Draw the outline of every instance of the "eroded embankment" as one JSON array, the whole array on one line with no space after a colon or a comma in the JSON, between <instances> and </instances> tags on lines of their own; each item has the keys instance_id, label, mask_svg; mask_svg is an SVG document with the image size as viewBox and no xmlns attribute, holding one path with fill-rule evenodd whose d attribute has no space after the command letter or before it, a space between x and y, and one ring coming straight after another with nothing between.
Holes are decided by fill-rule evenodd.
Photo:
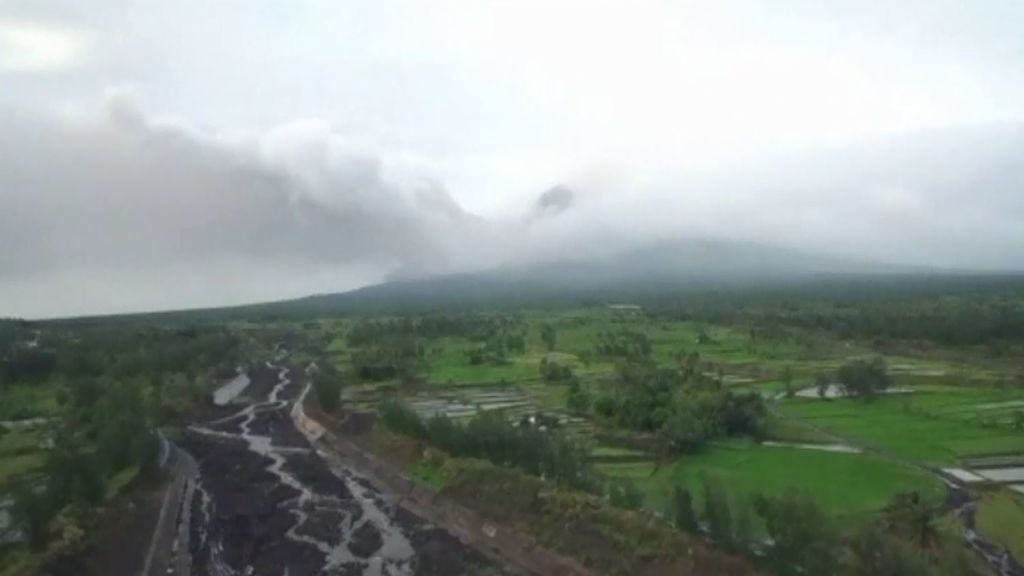
<instances>
[{"instance_id":1,"label":"eroded embankment","mask_svg":"<svg viewBox=\"0 0 1024 576\"><path fill-rule=\"evenodd\" d=\"M301 425L312 434L322 434L318 443L327 457L372 476L377 484L402 497L402 502L426 518L458 534L463 539L525 571L546 575L621 574L653 576L711 574L740 576L758 573L746 562L719 552L642 515L613 508L595 497L556 489L535 477L485 463L468 463L439 494L410 479L401 468L420 456L421 449L408 439L390 437L399 445L396 450L386 449L381 435L372 433L373 418L365 413L347 413L338 418L326 416L309 401L311 420L303 414L296 415Z\"/></svg>"}]
</instances>

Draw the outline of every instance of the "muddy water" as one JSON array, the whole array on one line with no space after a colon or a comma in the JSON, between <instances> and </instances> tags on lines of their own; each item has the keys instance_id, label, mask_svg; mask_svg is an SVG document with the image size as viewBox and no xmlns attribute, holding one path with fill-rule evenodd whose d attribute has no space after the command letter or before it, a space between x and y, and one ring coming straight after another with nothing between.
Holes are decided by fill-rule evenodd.
<instances>
[{"instance_id":1,"label":"muddy water","mask_svg":"<svg viewBox=\"0 0 1024 576\"><path fill-rule=\"evenodd\" d=\"M960 521L961 534L968 547L984 559L994 573L1000 576L1024 576L1024 567L1004 548L991 542L982 536L976 529L977 497L961 485L940 475L939 478L949 487L949 499L953 513Z\"/></svg>"},{"instance_id":2,"label":"muddy water","mask_svg":"<svg viewBox=\"0 0 1024 576\"><path fill-rule=\"evenodd\" d=\"M328 467L294 425L289 414L301 388L302 374L272 363L255 373L246 396L267 398L211 421L190 427L184 446L199 461L200 475L192 506L190 548L193 575L227 576L242 575L307 575L324 574L378 576L497 573L481 557L444 532L428 526L383 497L368 481L346 469Z\"/></svg>"},{"instance_id":3,"label":"muddy water","mask_svg":"<svg viewBox=\"0 0 1024 576\"><path fill-rule=\"evenodd\" d=\"M4 498L0 497L0 544L22 541L22 535L11 528L11 519L9 511L13 504L13 500L9 498Z\"/></svg>"},{"instance_id":4,"label":"muddy water","mask_svg":"<svg viewBox=\"0 0 1024 576\"><path fill-rule=\"evenodd\" d=\"M214 404L221 406L227 405L233 401L247 388L250 383L249 376L244 372L240 371L237 375L214 392Z\"/></svg>"},{"instance_id":5,"label":"muddy water","mask_svg":"<svg viewBox=\"0 0 1024 576\"><path fill-rule=\"evenodd\" d=\"M788 448L812 450L839 453L857 454L863 452L859 448L846 444L836 443L830 444L800 443L788 442L764 441L761 445L772 447Z\"/></svg>"}]
</instances>

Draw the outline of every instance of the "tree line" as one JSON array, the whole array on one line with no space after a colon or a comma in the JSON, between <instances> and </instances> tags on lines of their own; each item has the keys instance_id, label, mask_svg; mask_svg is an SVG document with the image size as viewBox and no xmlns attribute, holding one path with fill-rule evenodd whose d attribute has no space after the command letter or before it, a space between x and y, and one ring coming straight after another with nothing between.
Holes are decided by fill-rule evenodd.
<instances>
[{"instance_id":1,"label":"tree line","mask_svg":"<svg viewBox=\"0 0 1024 576\"><path fill-rule=\"evenodd\" d=\"M827 297L822 293L804 294L789 292L770 294L734 294L682 302L664 302L647 312L652 318L696 321L751 326L752 333L779 334L782 327L828 332L842 339L856 338L873 340L926 341L952 346L987 346L998 352L1004 343L1024 344L1024 290L1019 284L996 291L966 288L932 295L869 293Z\"/></svg>"},{"instance_id":2,"label":"tree line","mask_svg":"<svg viewBox=\"0 0 1024 576\"><path fill-rule=\"evenodd\" d=\"M593 399L578 386L569 388L567 402L578 409L588 406L594 415L607 422L625 429L656 434L667 451L680 452L696 450L712 439L724 436L747 436L759 438L763 435L763 420L767 412L763 398L755 392L736 393L724 387L718 379L702 372L698 364L688 364L677 367L661 367L649 362L627 362L619 365L615 380Z\"/></svg>"},{"instance_id":3,"label":"tree line","mask_svg":"<svg viewBox=\"0 0 1024 576\"><path fill-rule=\"evenodd\" d=\"M442 414L425 420L405 404L394 400L382 401L379 411L382 423L392 431L419 439L453 456L484 459L496 465L517 468L529 474L540 476L577 489L592 490L596 484L597 478L588 462L586 447L555 430L541 428L526 422L515 425L509 422L501 411L482 411L463 425Z\"/></svg>"},{"instance_id":4,"label":"tree line","mask_svg":"<svg viewBox=\"0 0 1024 576\"><path fill-rule=\"evenodd\" d=\"M976 574L965 550L955 541L956 535L943 534L939 527L941 506L927 502L914 492L897 494L874 520L852 525L827 515L809 495L793 488L776 495L757 494L741 499L730 499L721 483L703 476L700 480L700 507L687 487L678 485L673 488L670 507L670 520L677 529L710 539L723 548L747 555L779 576L799 576L811 574L825 576L963 576ZM762 536L756 535L755 522L760 524Z\"/></svg>"},{"instance_id":5,"label":"tree line","mask_svg":"<svg viewBox=\"0 0 1024 576\"><path fill-rule=\"evenodd\" d=\"M234 372L245 354L239 336L221 327L156 327L151 325L51 324L32 328L32 340L21 337L8 341L8 349L0 351L0 367L7 386L36 387L51 393L57 408L44 432L43 463L41 471L21 477L13 487L12 521L35 549L46 550L42 557L50 561L75 555L85 544L96 507L104 504L116 476L145 479L156 473L158 442L155 430L158 423L176 420L198 405L207 403L210 385Z\"/></svg>"}]
</instances>

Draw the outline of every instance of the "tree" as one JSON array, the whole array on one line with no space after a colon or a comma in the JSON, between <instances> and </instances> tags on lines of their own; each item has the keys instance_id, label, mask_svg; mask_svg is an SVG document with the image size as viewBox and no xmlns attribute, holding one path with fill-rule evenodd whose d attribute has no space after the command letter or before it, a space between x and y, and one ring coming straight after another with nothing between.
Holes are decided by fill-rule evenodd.
<instances>
[{"instance_id":1,"label":"tree","mask_svg":"<svg viewBox=\"0 0 1024 576\"><path fill-rule=\"evenodd\" d=\"M426 434L427 438L431 444L451 454L457 454L461 452L460 439L460 431L455 423L446 414L441 414L430 419L426 424Z\"/></svg>"},{"instance_id":2,"label":"tree","mask_svg":"<svg viewBox=\"0 0 1024 576\"><path fill-rule=\"evenodd\" d=\"M723 546L728 548L732 546L732 519L728 499L720 483L712 482L705 475L702 479L702 487L704 502L704 519L708 527L709 536L714 541Z\"/></svg>"},{"instance_id":3,"label":"tree","mask_svg":"<svg viewBox=\"0 0 1024 576\"><path fill-rule=\"evenodd\" d=\"M916 491L896 494L882 511L882 524L890 532L899 536L924 551L936 550L940 545L941 537L938 526L939 509L920 498Z\"/></svg>"},{"instance_id":4,"label":"tree","mask_svg":"<svg viewBox=\"0 0 1024 576\"><path fill-rule=\"evenodd\" d=\"M418 438L426 438L426 427L415 411L406 404L392 399L386 399L381 402L378 410L382 423L390 430L397 433Z\"/></svg>"},{"instance_id":5,"label":"tree","mask_svg":"<svg viewBox=\"0 0 1024 576\"><path fill-rule=\"evenodd\" d=\"M876 357L870 360L858 359L849 361L840 367L837 374L837 378L846 395L864 399L869 399L888 388L891 382L884 359L880 357Z\"/></svg>"},{"instance_id":6,"label":"tree","mask_svg":"<svg viewBox=\"0 0 1024 576\"><path fill-rule=\"evenodd\" d=\"M595 413L605 418L611 418L615 415L616 409L615 399L607 395L600 395L594 402L594 409Z\"/></svg>"},{"instance_id":7,"label":"tree","mask_svg":"<svg viewBox=\"0 0 1024 576\"><path fill-rule=\"evenodd\" d=\"M609 502L614 506L629 510L637 510L642 506L643 498L642 492L638 489L633 481L627 478L610 482L607 488Z\"/></svg>"},{"instance_id":8,"label":"tree","mask_svg":"<svg viewBox=\"0 0 1024 576\"><path fill-rule=\"evenodd\" d=\"M736 502L735 513L734 531L732 539L735 547L739 550L745 550L754 542L753 527L752 502L748 499L744 498Z\"/></svg>"},{"instance_id":9,"label":"tree","mask_svg":"<svg viewBox=\"0 0 1024 576\"><path fill-rule=\"evenodd\" d=\"M660 429L661 436L665 439L672 450L679 452L693 451L703 445L712 435L707 419L709 414L703 411L699 403L688 397L684 396L674 400L667 418Z\"/></svg>"},{"instance_id":10,"label":"tree","mask_svg":"<svg viewBox=\"0 0 1024 576\"><path fill-rule=\"evenodd\" d=\"M850 542L851 559L849 572L850 576L929 576L933 574L925 559L914 551L913 547L872 525L868 525L858 531Z\"/></svg>"},{"instance_id":11,"label":"tree","mask_svg":"<svg viewBox=\"0 0 1024 576\"><path fill-rule=\"evenodd\" d=\"M815 381L815 386L819 399L826 399L828 391L830 385L828 376L823 373L817 373Z\"/></svg>"},{"instance_id":12,"label":"tree","mask_svg":"<svg viewBox=\"0 0 1024 576\"><path fill-rule=\"evenodd\" d=\"M557 335L556 330L552 324L545 323L541 327L541 338L549 352L553 351L555 348L557 340Z\"/></svg>"},{"instance_id":13,"label":"tree","mask_svg":"<svg viewBox=\"0 0 1024 576\"><path fill-rule=\"evenodd\" d=\"M673 489L672 497L673 523L677 529L696 535L699 531L699 527L696 515L693 506L692 496L688 488L676 485Z\"/></svg>"},{"instance_id":14,"label":"tree","mask_svg":"<svg viewBox=\"0 0 1024 576\"><path fill-rule=\"evenodd\" d=\"M542 357L540 364L540 373L544 381L549 382L559 382L571 379L573 375L572 368L566 365L562 365L555 361L546 359L548 357Z\"/></svg>"},{"instance_id":15,"label":"tree","mask_svg":"<svg viewBox=\"0 0 1024 576\"><path fill-rule=\"evenodd\" d=\"M835 573L838 565L839 534L832 522L821 510L813 500L805 494L790 490L777 497L758 496L754 501L755 510L764 523L767 533L774 543L769 552L769 558L779 575L784 576L804 574L827 575Z\"/></svg>"},{"instance_id":16,"label":"tree","mask_svg":"<svg viewBox=\"0 0 1024 576\"><path fill-rule=\"evenodd\" d=\"M313 385L319 404L326 412L331 413L335 412L341 405L341 400L342 382L339 375L329 370L321 370L314 375L313 380Z\"/></svg>"},{"instance_id":17,"label":"tree","mask_svg":"<svg viewBox=\"0 0 1024 576\"><path fill-rule=\"evenodd\" d=\"M574 378L570 382L569 386L566 392L566 405L568 410L573 413L579 415L585 414L589 411L592 400L588 391L582 387L578 379Z\"/></svg>"},{"instance_id":18,"label":"tree","mask_svg":"<svg viewBox=\"0 0 1024 576\"><path fill-rule=\"evenodd\" d=\"M93 415L93 426L96 437L96 455L106 471L114 472L132 465L144 465L147 458L153 456L156 440L150 425L149 406L142 394L142 383L135 381L125 381L111 382L104 382L102 393L91 411Z\"/></svg>"},{"instance_id":19,"label":"tree","mask_svg":"<svg viewBox=\"0 0 1024 576\"><path fill-rule=\"evenodd\" d=\"M793 379L792 368L787 365L782 372L781 378L784 384L785 394L786 398L794 398L796 391L793 385Z\"/></svg>"},{"instance_id":20,"label":"tree","mask_svg":"<svg viewBox=\"0 0 1024 576\"><path fill-rule=\"evenodd\" d=\"M34 490L29 483L21 483L15 487L11 512L12 525L20 529L32 547L38 549L45 543L47 525L54 514L45 491Z\"/></svg>"}]
</instances>

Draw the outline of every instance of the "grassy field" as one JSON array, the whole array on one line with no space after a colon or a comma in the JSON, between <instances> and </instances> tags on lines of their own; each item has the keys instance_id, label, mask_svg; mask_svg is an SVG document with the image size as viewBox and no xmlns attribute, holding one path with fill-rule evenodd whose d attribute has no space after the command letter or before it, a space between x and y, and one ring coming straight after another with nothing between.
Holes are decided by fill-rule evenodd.
<instances>
[{"instance_id":1,"label":"grassy field","mask_svg":"<svg viewBox=\"0 0 1024 576\"><path fill-rule=\"evenodd\" d=\"M827 401L812 399L796 399L783 401L779 407L784 414L803 420L860 443L883 450L905 459L937 465L955 464L959 458L972 455L1024 451L1024 433L1004 427L987 425L976 416L992 406L1021 399L1024 392L1011 390L935 387L919 389L916 393L878 398L870 402L846 399Z\"/></svg>"},{"instance_id":2,"label":"grassy field","mask_svg":"<svg viewBox=\"0 0 1024 576\"><path fill-rule=\"evenodd\" d=\"M834 440L827 435L800 421L770 414L765 420L765 434L768 439L776 441L814 444L819 443L830 443Z\"/></svg>"},{"instance_id":3,"label":"grassy field","mask_svg":"<svg viewBox=\"0 0 1024 576\"><path fill-rule=\"evenodd\" d=\"M653 321L640 317L620 317L599 310L585 312L575 311L549 316L528 316L525 323L527 349L524 354L510 354L504 364L469 365L466 352L480 347L479 343L463 338L442 338L430 341L428 347L426 379L431 382L452 385L534 381L539 378L539 363L544 356L573 368L574 372L583 377L598 377L614 372L616 359L597 357L594 350L602 333L629 330L645 334L651 343L653 360L661 364L675 364L680 353L698 352L703 359L720 363L728 371L735 369L743 372L767 370L770 375L792 364L798 375L806 373L806 378L819 367L819 363L807 363L809 350L802 344L790 339L751 341L747 330L688 322ZM548 353L539 336L541 325L547 323L556 327L557 341L554 352ZM334 354L343 349L343 342L337 337L328 344L327 352ZM781 391L783 383L775 381L760 387ZM754 377L751 381L765 379Z\"/></svg>"},{"instance_id":4,"label":"grassy field","mask_svg":"<svg viewBox=\"0 0 1024 576\"><path fill-rule=\"evenodd\" d=\"M981 533L1010 549L1016 559L1024 558L1024 497L1013 493L1005 488L984 495L979 505L977 516L977 524Z\"/></svg>"},{"instance_id":5,"label":"grassy field","mask_svg":"<svg viewBox=\"0 0 1024 576\"><path fill-rule=\"evenodd\" d=\"M539 366L543 354L538 351L529 351L523 355L510 356L506 363L470 365L466 353L481 346L462 338L443 338L431 343L428 358L429 369L427 376L428 382L457 385L466 384L499 383L503 381L511 383L540 379Z\"/></svg>"},{"instance_id":6,"label":"grassy field","mask_svg":"<svg viewBox=\"0 0 1024 576\"><path fill-rule=\"evenodd\" d=\"M556 326L558 337L557 349L579 355L591 354L602 332L614 332L625 329L645 333L652 345L652 356L656 361L665 363L673 362L680 351L700 353L705 358L728 363L751 363L771 360L800 358L806 351L801 345L792 340L778 340L751 343L748 331L725 326L713 326L701 323L656 321L640 317L617 316L601 311L593 311L585 315L576 314L559 316L550 321ZM700 340L702 334L708 338Z\"/></svg>"},{"instance_id":7,"label":"grassy field","mask_svg":"<svg viewBox=\"0 0 1024 576\"><path fill-rule=\"evenodd\" d=\"M44 454L41 449L40 445L43 439L42 433L37 430L11 431L0 437L0 490L2 490L12 482L22 475L38 470L44 464Z\"/></svg>"},{"instance_id":8,"label":"grassy field","mask_svg":"<svg viewBox=\"0 0 1024 576\"><path fill-rule=\"evenodd\" d=\"M945 492L943 484L932 476L870 455L835 453L803 449L765 446L743 441L717 442L709 449L698 454L681 457L674 462L658 466L653 463L602 464L598 467L601 472L610 476L631 478L645 493L645 504L653 510L665 511L673 485L684 485L690 488L696 499L700 499L701 478L705 477L721 485L736 498L745 498L758 493L778 494L791 487L806 491L828 510L840 516L863 517L879 509L895 494L902 491L917 491L928 498L939 500Z\"/></svg>"},{"instance_id":9,"label":"grassy field","mask_svg":"<svg viewBox=\"0 0 1024 576\"><path fill-rule=\"evenodd\" d=\"M916 393L879 398L869 403L851 400L777 399L776 410L764 422L767 439L804 444L828 444L837 442L829 433L887 452L896 458L754 444L745 440L720 440L701 452L656 465L646 453L596 443L590 457L600 473L613 478L631 478L644 494L646 508L664 513L674 485L687 485L699 502L701 480L704 476L723 486L737 503L757 493L777 494L791 488L806 491L829 513L858 522L869 518L899 492L916 491L937 502L945 496L945 487L934 476L895 461L941 465L953 464L963 456L1024 450L1024 434L1009 428L1015 410L1024 409L1024 389L996 386L1011 377L987 364L953 361L939 349L922 356L903 354L888 359L896 384L913 386ZM571 367L585 389L597 394L612 387L618 359L596 354L602 333L628 331L645 333L651 344L651 360L664 367L678 364L682 354L696 353L722 376L722 384L738 392L754 390L773 400L787 389L781 375L789 371L794 389L811 386L818 373L835 371L846 359L874 354L869 344L810 334L752 335L748 328L684 321L655 320L593 308L551 313L527 312L522 315L527 350L507 355L505 363L470 365L468 352L480 348L481 343L467 338L449 337L426 341L426 386L410 390L410 394L456 398L473 406L504 384L519 390L531 406L513 411L533 410L565 414L566 385L542 382L539 368L542 357ZM603 429L601 422L573 420L567 429L594 445L596 431L629 436L628 431ZM421 466L412 473L430 486L440 487L445 480L434 467ZM338 333L328 342L327 352L340 363L346 360L343 336ZM553 353L548 351L539 334L544 323L554 326L558 337ZM994 523L1005 533L1009 522L996 513ZM387 389L400 392L404 388L395 383Z\"/></svg>"},{"instance_id":10,"label":"grassy field","mask_svg":"<svg viewBox=\"0 0 1024 576\"><path fill-rule=\"evenodd\" d=\"M42 382L31 384L21 384L4 389L0 394L0 421L53 416L59 411L56 395L57 388L53 383Z\"/></svg>"}]
</instances>

